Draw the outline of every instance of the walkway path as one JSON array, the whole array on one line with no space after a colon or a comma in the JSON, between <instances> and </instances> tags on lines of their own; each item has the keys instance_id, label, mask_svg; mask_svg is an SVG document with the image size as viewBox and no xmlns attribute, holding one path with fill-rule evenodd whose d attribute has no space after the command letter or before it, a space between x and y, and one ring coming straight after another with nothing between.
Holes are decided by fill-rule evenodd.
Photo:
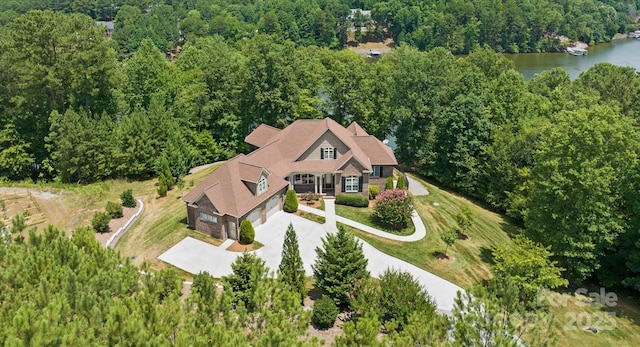
<instances>
[{"instance_id":1,"label":"walkway path","mask_svg":"<svg viewBox=\"0 0 640 347\"><path fill-rule=\"evenodd\" d=\"M406 175L409 185L409 189L414 196L420 196L429 195L429 193L427 189L418 181L408 175Z\"/></svg>"},{"instance_id":2,"label":"walkway path","mask_svg":"<svg viewBox=\"0 0 640 347\"><path fill-rule=\"evenodd\" d=\"M326 221L324 225L328 231L337 230L335 222L339 222L344 224L377 236L388 239L405 242L412 242L420 240L426 236L426 228L421 218L415 210L412 213L412 221L415 227L415 231L413 234L405 236L398 235L383 231L374 228L352 220L339 216L335 215L335 207L333 199L325 199L325 211L303 205L299 205L299 209L303 211L325 217Z\"/></svg>"},{"instance_id":3,"label":"walkway path","mask_svg":"<svg viewBox=\"0 0 640 347\"><path fill-rule=\"evenodd\" d=\"M311 265L315 262L316 254L315 249L322 246L322 239L329 232L325 226L289 213L278 212L267 220L267 222L256 228L256 240L265 245L253 253L265 260L266 265L273 271L277 269L281 260L282 246L287 226L292 223L298 237L300 253L307 276L313 275ZM232 273L231 265L241 253L229 251L195 239L187 237L161 255L159 259L173 265L190 273L196 274L204 271L218 278ZM394 268L411 273L435 300L438 310L444 313L450 313L453 308L456 293L464 290L458 286L437 276L406 262L381 252L362 240L363 251L368 260L367 268L373 277L379 277L388 268Z\"/></svg>"}]
</instances>

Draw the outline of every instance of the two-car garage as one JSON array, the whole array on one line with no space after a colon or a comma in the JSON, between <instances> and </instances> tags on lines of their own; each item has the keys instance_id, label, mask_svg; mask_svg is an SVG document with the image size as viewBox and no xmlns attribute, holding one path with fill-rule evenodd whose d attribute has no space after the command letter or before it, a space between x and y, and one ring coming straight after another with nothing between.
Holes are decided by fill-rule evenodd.
<instances>
[{"instance_id":1,"label":"two-car garage","mask_svg":"<svg viewBox=\"0 0 640 347\"><path fill-rule=\"evenodd\" d=\"M247 215L247 219L251 221L254 227L255 228L259 226L263 223L262 216L262 212L264 207L266 219L270 218L273 215L280 210L280 195L275 195L268 200L265 205L261 205L255 208L252 212Z\"/></svg>"}]
</instances>

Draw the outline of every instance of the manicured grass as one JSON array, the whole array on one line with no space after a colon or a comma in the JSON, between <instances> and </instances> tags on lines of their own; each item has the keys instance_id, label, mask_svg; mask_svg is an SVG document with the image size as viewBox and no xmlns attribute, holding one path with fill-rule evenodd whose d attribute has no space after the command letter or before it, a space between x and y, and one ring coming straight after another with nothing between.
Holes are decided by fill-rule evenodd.
<instances>
[{"instance_id":1,"label":"manicured grass","mask_svg":"<svg viewBox=\"0 0 640 347\"><path fill-rule=\"evenodd\" d=\"M185 203L179 198L193 188L190 182L197 184L209 175L213 171L220 165L215 165L195 174L189 175L183 179L186 183L184 189L175 188L169 192L165 198L157 198L155 191L145 198L145 211L132 227L116 245L116 249L124 255L132 258L135 264L139 264L145 261L149 263L153 271L164 268L166 264L157 259L158 256L184 238L190 236L202 241L217 245L221 244L221 241L190 229L186 224L186 212ZM146 181L154 189L153 181Z\"/></svg>"},{"instance_id":2,"label":"manicured grass","mask_svg":"<svg viewBox=\"0 0 640 347\"><path fill-rule=\"evenodd\" d=\"M491 251L498 244L511 242L510 235L516 234L521 231L507 219L499 214L488 211L467 199L445 191L412 176L425 184L431 195L414 197L414 204L426 227L427 236L421 240L409 243L404 243L381 238L350 228L352 232L385 253L406 261L431 272L463 287L468 288L491 277ZM472 225L467 232L468 240L458 240L448 251L448 255L456 260L448 263L436 257L445 250L445 244L440 238L440 234L444 231L457 226L454 218L463 204L468 205L474 213Z\"/></svg>"},{"instance_id":3,"label":"manicured grass","mask_svg":"<svg viewBox=\"0 0 640 347\"><path fill-rule=\"evenodd\" d=\"M323 224L326 222L326 218L315 214L309 213L299 210L295 214L301 217L317 223L319 224Z\"/></svg>"},{"instance_id":4,"label":"manicured grass","mask_svg":"<svg viewBox=\"0 0 640 347\"><path fill-rule=\"evenodd\" d=\"M372 207L364 208L341 205L335 204L336 215L347 218L365 225L390 233L404 236L413 234L415 231L415 226L410 222L406 227L400 230L394 230L378 222L374 217Z\"/></svg>"}]
</instances>

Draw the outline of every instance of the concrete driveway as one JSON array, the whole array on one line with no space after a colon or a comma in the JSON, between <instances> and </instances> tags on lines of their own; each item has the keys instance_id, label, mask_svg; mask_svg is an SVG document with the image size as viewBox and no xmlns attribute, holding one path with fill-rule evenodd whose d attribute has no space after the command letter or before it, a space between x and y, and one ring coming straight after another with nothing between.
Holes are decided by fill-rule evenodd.
<instances>
[{"instance_id":1,"label":"concrete driveway","mask_svg":"<svg viewBox=\"0 0 640 347\"><path fill-rule=\"evenodd\" d=\"M292 222L297 234L302 258L307 276L312 276L311 265L315 262L316 254L314 249L322 244L321 240L327 233L324 226L300 217L283 212L279 212L268 219L266 223L256 228L256 240L265 245L254 253L265 260L267 266L273 271L277 271L281 258L282 246L287 226ZM213 276L218 278L231 273L231 264L241 253L232 252L189 237L187 237L159 257L159 259L195 275L200 272L207 272ZM463 289L454 284L413 265L383 253L372 246L361 240L365 255L368 259L368 269L373 277L379 277L386 269L390 267L409 272L423 285L435 300L439 311L446 313L450 313L453 307L456 292Z\"/></svg>"}]
</instances>

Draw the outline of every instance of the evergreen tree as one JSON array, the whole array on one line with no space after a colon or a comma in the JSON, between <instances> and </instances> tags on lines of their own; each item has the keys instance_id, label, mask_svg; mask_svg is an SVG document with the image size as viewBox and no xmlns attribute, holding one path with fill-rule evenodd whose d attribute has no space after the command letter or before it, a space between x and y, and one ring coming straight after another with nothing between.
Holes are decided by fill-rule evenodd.
<instances>
[{"instance_id":1,"label":"evergreen tree","mask_svg":"<svg viewBox=\"0 0 640 347\"><path fill-rule=\"evenodd\" d=\"M233 293L235 303L237 304L242 302L246 308L253 309L253 297L259 283L266 278L268 270L265 265L265 261L254 254L245 252L234 261L231 266L234 273L227 276L223 277L223 281L225 288Z\"/></svg>"},{"instance_id":2,"label":"evergreen tree","mask_svg":"<svg viewBox=\"0 0 640 347\"><path fill-rule=\"evenodd\" d=\"M297 236L292 224L290 223L287 229L283 245L282 258L278 271L278 278L283 282L288 284L295 291L300 294L302 304L306 295L305 276L305 272L300 254L299 246Z\"/></svg>"},{"instance_id":3,"label":"evergreen tree","mask_svg":"<svg viewBox=\"0 0 640 347\"><path fill-rule=\"evenodd\" d=\"M369 277L369 273L366 269L368 262L364 255L362 245L353 235L349 234L343 226L339 226L337 234L329 234L322 239L323 247L317 247L316 250L317 257L315 263L312 267L317 288L321 289L323 293L333 299L338 306L345 306L349 304L347 297L347 293L351 284L356 280L363 279Z\"/></svg>"}]
</instances>

